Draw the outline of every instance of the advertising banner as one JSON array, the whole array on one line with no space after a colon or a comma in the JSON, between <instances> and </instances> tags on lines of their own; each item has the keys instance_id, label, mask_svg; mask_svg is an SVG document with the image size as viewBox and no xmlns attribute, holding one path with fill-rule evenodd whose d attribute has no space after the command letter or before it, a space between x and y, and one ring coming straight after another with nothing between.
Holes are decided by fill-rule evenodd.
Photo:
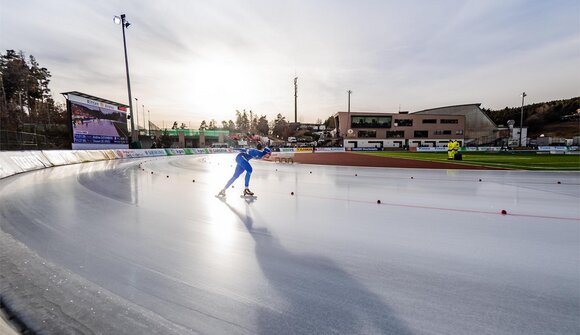
<instances>
[{"instance_id":1,"label":"advertising banner","mask_svg":"<svg viewBox=\"0 0 580 335\"><path fill-rule=\"evenodd\" d=\"M295 149L295 152L313 152L313 148L311 147L300 147Z\"/></svg>"},{"instance_id":2,"label":"advertising banner","mask_svg":"<svg viewBox=\"0 0 580 335\"><path fill-rule=\"evenodd\" d=\"M459 151L466 151L471 152L471 151L490 152L497 152L501 151L502 148L500 147L463 147L459 149L461 150Z\"/></svg>"},{"instance_id":3,"label":"advertising banner","mask_svg":"<svg viewBox=\"0 0 580 335\"><path fill-rule=\"evenodd\" d=\"M378 148L374 147L364 147L358 148L359 147L355 148L351 148L352 151L382 151Z\"/></svg>"},{"instance_id":4,"label":"advertising banner","mask_svg":"<svg viewBox=\"0 0 580 335\"><path fill-rule=\"evenodd\" d=\"M280 148L280 152L295 152L295 148L288 148L282 147L284 148Z\"/></svg>"},{"instance_id":5,"label":"advertising banner","mask_svg":"<svg viewBox=\"0 0 580 335\"><path fill-rule=\"evenodd\" d=\"M233 151L229 148L211 148L208 150L212 153L229 153Z\"/></svg>"},{"instance_id":6,"label":"advertising banner","mask_svg":"<svg viewBox=\"0 0 580 335\"><path fill-rule=\"evenodd\" d=\"M166 152L168 156L179 155L185 155L186 153L184 149L177 149L167 148L169 149L164 149Z\"/></svg>"},{"instance_id":7,"label":"advertising banner","mask_svg":"<svg viewBox=\"0 0 580 335\"><path fill-rule=\"evenodd\" d=\"M165 150L163 149L144 149L143 152L144 156L148 157L161 156L166 156L167 154Z\"/></svg>"},{"instance_id":8,"label":"advertising banner","mask_svg":"<svg viewBox=\"0 0 580 335\"><path fill-rule=\"evenodd\" d=\"M315 152L344 152L346 148L342 147L316 147L315 150Z\"/></svg>"},{"instance_id":9,"label":"advertising banner","mask_svg":"<svg viewBox=\"0 0 580 335\"><path fill-rule=\"evenodd\" d=\"M419 152L447 152L447 148L445 147L416 147L416 151Z\"/></svg>"},{"instance_id":10,"label":"advertising banner","mask_svg":"<svg viewBox=\"0 0 580 335\"><path fill-rule=\"evenodd\" d=\"M538 150L541 151L566 151L569 149L565 146L538 146Z\"/></svg>"}]
</instances>

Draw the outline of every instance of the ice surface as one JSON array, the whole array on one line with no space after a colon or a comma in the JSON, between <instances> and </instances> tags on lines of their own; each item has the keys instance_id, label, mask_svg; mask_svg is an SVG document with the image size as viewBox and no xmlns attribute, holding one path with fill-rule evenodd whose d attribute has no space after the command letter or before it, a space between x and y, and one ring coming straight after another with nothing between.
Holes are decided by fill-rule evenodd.
<instances>
[{"instance_id":1,"label":"ice surface","mask_svg":"<svg viewBox=\"0 0 580 335\"><path fill-rule=\"evenodd\" d=\"M430 170L318 166L251 161L254 168L250 187L259 199L241 199L243 176L228 190L226 200L214 198L233 173L234 155L225 154L209 156L189 156L155 159L110 161L67 166L33 172L0 181L0 227L44 258L185 329L208 334L512 334L579 333L580 291L579 241L580 237L580 174L560 172Z\"/></svg>"}]
</instances>

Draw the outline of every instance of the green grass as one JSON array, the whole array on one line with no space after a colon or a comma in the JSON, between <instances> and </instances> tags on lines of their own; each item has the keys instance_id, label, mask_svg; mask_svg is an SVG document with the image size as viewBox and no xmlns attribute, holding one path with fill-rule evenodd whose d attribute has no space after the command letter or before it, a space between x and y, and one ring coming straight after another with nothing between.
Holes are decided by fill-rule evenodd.
<instances>
[{"instance_id":1,"label":"green grass","mask_svg":"<svg viewBox=\"0 0 580 335\"><path fill-rule=\"evenodd\" d=\"M456 163L474 165L495 167L509 169L536 170L573 171L580 171L580 155L556 155L529 153L480 153L463 152L463 161L453 161L447 159L447 153L430 153L408 152L362 152L359 154L367 154L388 157L413 159L440 162Z\"/></svg>"}]
</instances>

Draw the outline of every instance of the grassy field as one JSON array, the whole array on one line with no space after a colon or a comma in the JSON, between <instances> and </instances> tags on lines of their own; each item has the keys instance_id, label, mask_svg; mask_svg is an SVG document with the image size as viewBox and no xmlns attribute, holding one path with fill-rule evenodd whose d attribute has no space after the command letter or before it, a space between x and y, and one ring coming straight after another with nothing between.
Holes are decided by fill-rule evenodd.
<instances>
[{"instance_id":1,"label":"grassy field","mask_svg":"<svg viewBox=\"0 0 580 335\"><path fill-rule=\"evenodd\" d=\"M580 171L580 155L553 155L532 153L528 154L516 153L518 154L506 153L463 153L463 161L452 161L447 159L447 153L429 153L407 152L362 152L359 154L367 154L388 157L403 158L432 161L456 163L512 169L533 170L573 171Z\"/></svg>"}]
</instances>

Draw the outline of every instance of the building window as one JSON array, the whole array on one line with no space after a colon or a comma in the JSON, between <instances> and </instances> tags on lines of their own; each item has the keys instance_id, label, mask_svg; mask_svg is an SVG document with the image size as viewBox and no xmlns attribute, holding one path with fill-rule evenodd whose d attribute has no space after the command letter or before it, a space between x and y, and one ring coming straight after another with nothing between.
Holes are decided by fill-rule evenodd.
<instances>
[{"instance_id":1,"label":"building window","mask_svg":"<svg viewBox=\"0 0 580 335\"><path fill-rule=\"evenodd\" d=\"M458 124L458 119L441 119L440 122L442 124Z\"/></svg>"},{"instance_id":2,"label":"building window","mask_svg":"<svg viewBox=\"0 0 580 335\"><path fill-rule=\"evenodd\" d=\"M435 119L423 119L422 122L424 124L436 124L437 122L437 120Z\"/></svg>"},{"instance_id":3,"label":"building window","mask_svg":"<svg viewBox=\"0 0 580 335\"><path fill-rule=\"evenodd\" d=\"M374 116L351 116L351 128L391 128L392 116L380 116L382 117Z\"/></svg>"},{"instance_id":4,"label":"building window","mask_svg":"<svg viewBox=\"0 0 580 335\"><path fill-rule=\"evenodd\" d=\"M435 130L434 133L434 135L451 135L452 131L450 130Z\"/></svg>"},{"instance_id":5,"label":"building window","mask_svg":"<svg viewBox=\"0 0 580 335\"><path fill-rule=\"evenodd\" d=\"M404 138L404 131L387 131L386 134L386 138Z\"/></svg>"},{"instance_id":6,"label":"building window","mask_svg":"<svg viewBox=\"0 0 580 335\"><path fill-rule=\"evenodd\" d=\"M413 126L413 120L411 119L399 119L395 120L395 126L403 127L404 126Z\"/></svg>"},{"instance_id":7,"label":"building window","mask_svg":"<svg viewBox=\"0 0 580 335\"><path fill-rule=\"evenodd\" d=\"M376 131L372 130L361 130L359 131L358 132L358 137L361 138L376 138Z\"/></svg>"},{"instance_id":8,"label":"building window","mask_svg":"<svg viewBox=\"0 0 580 335\"><path fill-rule=\"evenodd\" d=\"M426 130L416 130L418 131L414 131L414 138L427 138L428 136L428 131Z\"/></svg>"},{"instance_id":9,"label":"building window","mask_svg":"<svg viewBox=\"0 0 580 335\"><path fill-rule=\"evenodd\" d=\"M463 130L456 130L455 133L457 135L463 135Z\"/></svg>"}]
</instances>

